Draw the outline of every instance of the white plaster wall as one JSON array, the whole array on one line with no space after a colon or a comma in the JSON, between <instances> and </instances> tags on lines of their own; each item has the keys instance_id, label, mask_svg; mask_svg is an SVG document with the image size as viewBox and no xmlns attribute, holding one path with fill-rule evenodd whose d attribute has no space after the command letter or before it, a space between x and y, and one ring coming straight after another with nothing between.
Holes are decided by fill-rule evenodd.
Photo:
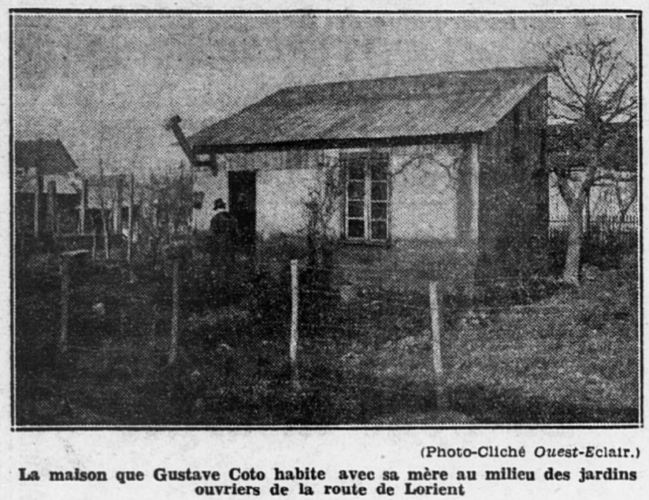
<instances>
[{"instance_id":1,"label":"white plaster wall","mask_svg":"<svg viewBox=\"0 0 649 500\"><path fill-rule=\"evenodd\" d=\"M199 230L205 230L209 229L210 221L214 214L213 209L214 201L218 198L222 198L227 204L228 198L228 191L227 172L220 170L215 177L209 169L202 168L197 170L194 187L194 191L201 191L205 193L203 204L201 209L194 209L193 214L193 227Z\"/></svg>"},{"instance_id":2,"label":"white plaster wall","mask_svg":"<svg viewBox=\"0 0 649 500\"><path fill-rule=\"evenodd\" d=\"M303 230L306 226L306 217L304 202L308 197L309 191L316 187L317 173L316 169L293 169L289 170L273 170L259 171L257 175L257 230L263 240L279 234L295 234Z\"/></svg>"},{"instance_id":3,"label":"white plaster wall","mask_svg":"<svg viewBox=\"0 0 649 500\"><path fill-rule=\"evenodd\" d=\"M221 197L228 203L227 170L257 170L257 231L263 240L279 234L294 234L306 227L304 201L308 199L310 191L317 188L323 175L318 166L324 162L335 162L339 154L335 149L322 152L313 152L304 157L303 168L297 168L295 161L287 160L287 153L257 153L234 155L219 158L219 173L214 177L209 170L202 170L197 174L195 190L206 192L202 210L194 210L194 224L198 229L207 229L213 213L212 208L215 199ZM457 233L456 187L453 177L455 166L445 170L441 165L449 166L460 159L463 153L462 148L456 145L429 145L390 149L392 181L391 190L391 238L396 239L432 239L447 240L455 238ZM471 225L472 231L477 237L478 185L478 167L477 154L472 150L471 155L472 187L474 203L474 217ZM339 236L342 228L341 210L331 221L332 234Z\"/></svg>"},{"instance_id":4,"label":"white plaster wall","mask_svg":"<svg viewBox=\"0 0 649 500\"><path fill-rule=\"evenodd\" d=\"M450 165L461 156L462 152L457 146L439 145L399 148L392 151L391 159L392 179L392 209L391 234L393 239L452 239L456 237L457 228L456 217L456 195L454 181L440 165ZM404 170L403 166L413 158L421 158L421 160L413 161Z\"/></svg>"},{"instance_id":5,"label":"white plaster wall","mask_svg":"<svg viewBox=\"0 0 649 500\"><path fill-rule=\"evenodd\" d=\"M194 210L194 227L201 230L209 229L209 224L213 214L214 199L221 198L228 203L228 171L252 170L257 172L256 184L257 194L257 231L261 237L265 239L278 234L293 234L303 229L306 224L304 206L304 202L308 197L311 190L317 187L320 172L317 168L316 156L322 152L299 153L302 164L294 159L287 159L287 152L261 152L257 153L223 155L217 158L218 172L215 177L209 169L201 169L197 172L194 190L205 192L203 207L199 210ZM337 219L333 224L340 225Z\"/></svg>"}]
</instances>

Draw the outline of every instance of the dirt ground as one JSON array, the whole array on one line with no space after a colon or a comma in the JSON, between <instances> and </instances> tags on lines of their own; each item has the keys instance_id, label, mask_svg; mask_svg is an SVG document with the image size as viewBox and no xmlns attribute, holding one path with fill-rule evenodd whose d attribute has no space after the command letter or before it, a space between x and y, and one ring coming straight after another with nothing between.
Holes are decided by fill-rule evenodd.
<instances>
[{"instance_id":1,"label":"dirt ground","mask_svg":"<svg viewBox=\"0 0 649 500\"><path fill-rule=\"evenodd\" d=\"M633 267L606 271L588 268L580 289L558 289L542 298L516 304L481 302L444 317L442 336L443 380L435 380L429 339L427 296L403 295L388 300L379 293L367 293L356 301L342 301L334 295L310 311L305 294L299 353L299 379L294 380L288 361L289 305L284 283L251 282L236 301L202 308L188 299L206 289L188 290L181 320L180 356L174 365L168 365L170 311L169 277L143 274L132 283L119 268L89 271L75 282L68 353L58 353L60 284L54 269L42 274L42 265L38 274L23 274L16 290L16 408L18 425L226 425L405 425L507 423L617 423L638 421L638 277Z\"/></svg>"}]
</instances>

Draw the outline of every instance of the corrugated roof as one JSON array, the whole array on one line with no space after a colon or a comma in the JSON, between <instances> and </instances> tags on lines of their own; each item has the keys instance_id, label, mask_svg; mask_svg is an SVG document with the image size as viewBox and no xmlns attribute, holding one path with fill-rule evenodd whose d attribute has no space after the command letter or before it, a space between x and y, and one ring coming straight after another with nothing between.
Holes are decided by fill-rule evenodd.
<instances>
[{"instance_id":1,"label":"corrugated roof","mask_svg":"<svg viewBox=\"0 0 649 500\"><path fill-rule=\"evenodd\" d=\"M196 152L221 147L267 145L315 141L416 137L483 132L490 129L530 91L549 72L545 67L522 67L445 73L319 84L287 88L279 91L227 118L205 128L188 139Z\"/></svg>"},{"instance_id":2,"label":"corrugated roof","mask_svg":"<svg viewBox=\"0 0 649 500\"><path fill-rule=\"evenodd\" d=\"M37 139L39 140L15 141L15 169L21 169L25 172L35 168L39 175L64 175L77 170L77 166L60 140L49 140Z\"/></svg>"}]
</instances>

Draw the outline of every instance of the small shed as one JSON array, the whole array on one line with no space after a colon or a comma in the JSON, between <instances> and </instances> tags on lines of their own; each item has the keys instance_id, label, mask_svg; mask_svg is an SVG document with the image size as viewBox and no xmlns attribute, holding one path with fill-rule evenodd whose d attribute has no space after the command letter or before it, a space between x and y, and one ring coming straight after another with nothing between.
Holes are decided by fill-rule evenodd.
<instances>
[{"instance_id":1,"label":"small shed","mask_svg":"<svg viewBox=\"0 0 649 500\"><path fill-rule=\"evenodd\" d=\"M61 141L38 139L36 140L17 140L14 145L14 178L17 231L34 232L34 214L38 212L42 230L46 230L52 225L47 221L48 205L47 192L53 192L57 216L56 226L49 228L50 232L54 228L61 231L76 229L76 213L82 181L78 171L78 167ZM39 199L35 201L35 195L38 191Z\"/></svg>"},{"instance_id":2,"label":"small shed","mask_svg":"<svg viewBox=\"0 0 649 500\"><path fill-rule=\"evenodd\" d=\"M259 261L286 257L288 246L307 250L313 231L331 241L331 261L347 272L346 279L362 279L363 273L399 275L398 269L415 270L418 278L457 280L539 273L545 270L548 210L548 179L545 166L547 69L541 66L453 72L307 85L282 89L241 111L188 137L188 146L200 165L207 165L197 179L197 189L205 193L206 202L196 219L208 228L214 198L224 198L243 232L253 236Z\"/></svg>"}]
</instances>

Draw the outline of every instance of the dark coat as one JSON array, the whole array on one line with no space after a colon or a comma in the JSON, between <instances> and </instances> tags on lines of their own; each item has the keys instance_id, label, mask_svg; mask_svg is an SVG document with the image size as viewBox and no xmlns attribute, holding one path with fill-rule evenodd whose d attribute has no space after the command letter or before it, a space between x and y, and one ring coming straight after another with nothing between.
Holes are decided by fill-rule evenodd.
<instances>
[{"instance_id":1,"label":"dark coat","mask_svg":"<svg viewBox=\"0 0 649 500\"><path fill-rule=\"evenodd\" d=\"M234 259L235 246L237 235L236 220L227 212L219 212L211 219L210 226L211 237L210 246L210 251L213 265L224 264L222 265L230 264Z\"/></svg>"}]
</instances>

